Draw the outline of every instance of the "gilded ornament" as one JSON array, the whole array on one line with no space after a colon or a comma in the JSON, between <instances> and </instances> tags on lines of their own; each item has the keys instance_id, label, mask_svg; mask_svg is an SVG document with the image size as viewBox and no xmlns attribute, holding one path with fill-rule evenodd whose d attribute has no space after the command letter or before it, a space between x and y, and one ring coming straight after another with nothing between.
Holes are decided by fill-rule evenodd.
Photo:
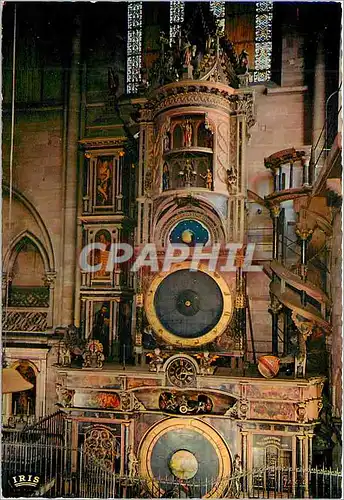
<instances>
[{"instance_id":1,"label":"gilded ornament","mask_svg":"<svg viewBox=\"0 0 344 500\"><path fill-rule=\"evenodd\" d=\"M279 217L280 213L281 210L279 205L272 205L270 208L270 213L272 218L276 218Z\"/></svg>"},{"instance_id":2,"label":"gilded ornament","mask_svg":"<svg viewBox=\"0 0 344 500\"><path fill-rule=\"evenodd\" d=\"M298 227L297 227L295 231L295 232L299 237L301 240L305 241L309 240L312 235L314 231L313 229Z\"/></svg>"}]
</instances>

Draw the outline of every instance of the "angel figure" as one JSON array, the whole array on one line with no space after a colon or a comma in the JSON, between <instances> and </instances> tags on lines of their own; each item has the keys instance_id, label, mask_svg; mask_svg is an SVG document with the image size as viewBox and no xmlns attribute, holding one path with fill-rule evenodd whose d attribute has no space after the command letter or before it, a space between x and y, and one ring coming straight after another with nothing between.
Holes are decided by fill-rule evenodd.
<instances>
[{"instance_id":1,"label":"angel figure","mask_svg":"<svg viewBox=\"0 0 344 500\"><path fill-rule=\"evenodd\" d=\"M200 373L203 375L210 375L214 373L215 368L210 365L219 357L215 355L210 356L210 353L207 351L204 352L196 355L196 358L197 356L200 367Z\"/></svg>"},{"instance_id":2,"label":"angel figure","mask_svg":"<svg viewBox=\"0 0 344 500\"><path fill-rule=\"evenodd\" d=\"M155 348L157 349L154 349L154 353L148 353L147 356L151 358L152 358L149 364L149 370L151 371L160 372L162 368L164 362L164 358L159 348Z\"/></svg>"}]
</instances>

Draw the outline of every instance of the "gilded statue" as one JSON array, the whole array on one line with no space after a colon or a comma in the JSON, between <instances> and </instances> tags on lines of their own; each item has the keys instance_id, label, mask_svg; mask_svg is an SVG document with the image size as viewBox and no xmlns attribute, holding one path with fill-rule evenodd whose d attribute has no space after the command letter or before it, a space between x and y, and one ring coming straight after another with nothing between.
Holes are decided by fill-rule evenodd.
<instances>
[{"instance_id":1,"label":"gilded statue","mask_svg":"<svg viewBox=\"0 0 344 500\"><path fill-rule=\"evenodd\" d=\"M205 187L210 190L212 189L213 180L213 176L211 171L208 167L206 174L200 174L200 176L205 182Z\"/></svg>"}]
</instances>

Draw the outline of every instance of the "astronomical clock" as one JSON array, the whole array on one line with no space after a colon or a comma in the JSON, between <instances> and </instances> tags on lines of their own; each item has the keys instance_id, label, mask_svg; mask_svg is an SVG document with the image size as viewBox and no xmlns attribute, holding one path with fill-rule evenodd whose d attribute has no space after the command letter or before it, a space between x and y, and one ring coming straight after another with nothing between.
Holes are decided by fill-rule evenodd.
<instances>
[{"instance_id":1,"label":"astronomical clock","mask_svg":"<svg viewBox=\"0 0 344 500\"><path fill-rule=\"evenodd\" d=\"M235 270L221 271L228 257L220 249L218 266L212 266L204 258L195 269L192 265L193 252L200 244L204 253L211 252L214 245L224 248L227 243L244 243L246 181L245 146L250 126L254 123L252 94L247 87L240 88L240 79L229 71L229 56L214 37L214 47L204 58L197 69L190 63L182 62L178 81L165 74L163 85L152 83L144 98L137 99L140 143L137 245L154 244L157 249L156 272L144 267L139 273L136 315L135 353L138 363L149 363L149 370L161 375L164 392L159 396L158 405L165 416L147 428L138 445L141 474L153 482L159 477L175 478L184 486L186 496L215 497L222 495L227 488L236 444L232 449L211 420L205 422L197 417L214 411L212 395L202 387L204 380L218 368L243 365L246 342L246 327L243 312L245 305L245 277L238 259ZM189 257L166 268L163 264L167 249L172 244L187 249ZM159 482L167 497L174 493ZM197 491L188 491L191 483L198 484ZM214 478L214 485L205 484L208 477Z\"/></svg>"},{"instance_id":2,"label":"astronomical clock","mask_svg":"<svg viewBox=\"0 0 344 500\"><path fill-rule=\"evenodd\" d=\"M82 272L80 282L80 321L84 326L87 342L81 373L68 368L70 361L63 359L60 375L59 398L73 413L73 436L84 443L86 456L102 457L107 468L125 477L119 497L201 497L212 498L245 496L253 485L258 488L272 477L256 477L257 484L233 480L233 473L278 464L293 468L301 456L307 461L311 448L312 430L318 414L322 379L312 382L275 379L271 381L250 375L247 354L246 321L248 305L244 259L247 230L247 143L254 120L254 99L247 72L240 70L233 44L202 18L204 3L199 3L193 23L186 25L171 46L162 35L159 56L143 76L138 95L131 96L133 143L125 138L86 138L80 141L85 153L83 210L80 219L83 244L97 244L89 260L98 267L92 272ZM150 248L143 265L137 267L122 263L111 272L107 266L113 244L133 245L141 256ZM276 358L265 356L265 375L274 374ZM280 477L273 487L285 489L288 479ZM136 491L134 476L143 481ZM128 145L137 146L135 159ZM209 26L202 39L200 26ZM262 358L257 368L262 372Z\"/></svg>"}]
</instances>

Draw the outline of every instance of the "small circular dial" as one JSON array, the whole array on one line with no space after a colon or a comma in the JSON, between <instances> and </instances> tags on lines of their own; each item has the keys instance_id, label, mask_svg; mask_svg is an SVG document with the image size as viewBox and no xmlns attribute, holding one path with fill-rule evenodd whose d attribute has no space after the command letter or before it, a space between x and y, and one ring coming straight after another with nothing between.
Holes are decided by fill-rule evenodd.
<instances>
[{"instance_id":1,"label":"small circular dial","mask_svg":"<svg viewBox=\"0 0 344 500\"><path fill-rule=\"evenodd\" d=\"M187 387L195 384L196 380L196 370L194 364L187 358L180 357L175 359L168 365L167 370L167 377L170 383L178 387Z\"/></svg>"}]
</instances>

